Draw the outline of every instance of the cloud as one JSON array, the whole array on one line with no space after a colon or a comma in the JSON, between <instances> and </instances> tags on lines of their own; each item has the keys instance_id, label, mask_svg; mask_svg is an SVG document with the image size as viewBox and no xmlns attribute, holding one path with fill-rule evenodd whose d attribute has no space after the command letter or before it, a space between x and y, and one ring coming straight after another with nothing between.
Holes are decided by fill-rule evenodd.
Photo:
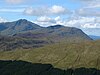
<instances>
[{"instance_id":1,"label":"cloud","mask_svg":"<svg viewBox=\"0 0 100 75\"><path fill-rule=\"evenodd\" d=\"M53 19L46 16L43 16L37 19L38 22L48 22L55 23L55 21Z\"/></svg>"},{"instance_id":2,"label":"cloud","mask_svg":"<svg viewBox=\"0 0 100 75\"><path fill-rule=\"evenodd\" d=\"M99 16L100 18L100 10L99 9L87 8L82 8L78 10L77 9L76 13L81 16L93 16L98 17Z\"/></svg>"},{"instance_id":3,"label":"cloud","mask_svg":"<svg viewBox=\"0 0 100 75\"><path fill-rule=\"evenodd\" d=\"M53 5L55 6L49 7L39 7L37 8L29 7L24 10L24 14L32 16L41 16L54 15L61 15L72 14L70 13L72 12L67 9L61 6Z\"/></svg>"},{"instance_id":4,"label":"cloud","mask_svg":"<svg viewBox=\"0 0 100 75\"><path fill-rule=\"evenodd\" d=\"M7 3L12 4L19 4L25 1L23 0L6 0Z\"/></svg>"},{"instance_id":5,"label":"cloud","mask_svg":"<svg viewBox=\"0 0 100 75\"><path fill-rule=\"evenodd\" d=\"M46 16L42 16L42 17L37 18L35 22L36 23L42 26L46 27L47 26L54 25L58 24L71 27L75 27L83 29L90 28L94 29L92 28L96 29L94 28L100 28L100 18L98 17L85 17L77 16L73 16L68 19L63 19L59 16L52 18Z\"/></svg>"},{"instance_id":6,"label":"cloud","mask_svg":"<svg viewBox=\"0 0 100 75\"><path fill-rule=\"evenodd\" d=\"M88 16L86 17L90 16L93 17L91 16L98 17L99 16L100 18L100 0L75 0L75 1L83 3L83 7L79 8L81 9L76 10L76 14L80 15L81 16Z\"/></svg>"},{"instance_id":7,"label":"cloud","mask_svg":"<svg viewBox=\"0 0 100 75\"><path fill-rule=\"evenodd\" d=\"M66 21L64 20L59 16L57 16L57 18L56 16L54 20L56 21L56 24L65 25L66 25Z\"/></svg>"},{"instance_id":8,"label":"cloud","mask_svg":"<svg viewBox=\"0 0 100 75\"><path fill-rule=\"evenodd\" d=\"M1 17L0 18L0 23L5 22L7 22L7 20Z\"/></svg>"},{"instance_id":9,"label":"cloud","mask_svg":"<svg viewBox=\"0 0 100 75\"><path fill-rule=\"evenodd\" d=\"M35 22L34 23L38 24L45 27L55 24L56 24L56 21L52 18L46 16L42 16L38 18L37 18Z\"/></svg>"},{"instance_id":10,"label":"cloud","mask_svg":"<svg viewBox=\"0 0 100 75\"><path fill-rule=\"evenodd\" d=\"M0 12L7 13L12 13L10 12L15 13L19 13L19 12L21 13L25 10L21 8L22 9L16 9L12 8L14 9L8 8L2 8L1 7Z\"/></svg>"},{"instance_id":11,"label":"cloud","mask_svg":"<svg viewBox=\"0 0 100 75\"><path fill-rule=\"evenodd\" d=\"M51 12L51 14L65 14L70 12L65 8L61 6L53 5L55 6L53 6L47 10Z\"/></svg>"},{"instance_id":12,"label":"cloud","mask_svg":"<svg viewBox=\"0 0 100 75\"><path fill-rule=\"evenodd\" d=\"M79 0L82 2L86 4L87 6L87 8L99 8L100 6L100 0Z\"/></svg>"},{"instance_id":13,"label":"cloud","mask_svg":"<svg viewBox=\"0 0 100 75\"><path fill-rule=\"evenodd\" d=\"M81 26L84 28L100 28L100 27L99 23L87 23Z\"/></svg>"},{"instance_id":14,"label":"cloud","mask_svg":"<svg viewBox=\"0 0 100 75\"><path fill-rule=\"evenodd\" d=\"M80 28L82 29L87 28L100 28L100 18L98 17L87 17L75 16L77 17L74 16L72 17L67 21L66 20L66 25L69 26Z\"/></svg>"},{"instance_id":15,"label":"cloud","mask_svg":"<svg viewBox=\"0 0 100 75\"><path fill-rule=\"evenodd\" d=\"M56 18L51 18L46 16L42 16L38 18L37 18L35 22L34 23L38 24L44 27L45 27L58 24L63 25L64 25L64 23L61 18L60 16L54 17Z\"/></svg>"}]
</instances>

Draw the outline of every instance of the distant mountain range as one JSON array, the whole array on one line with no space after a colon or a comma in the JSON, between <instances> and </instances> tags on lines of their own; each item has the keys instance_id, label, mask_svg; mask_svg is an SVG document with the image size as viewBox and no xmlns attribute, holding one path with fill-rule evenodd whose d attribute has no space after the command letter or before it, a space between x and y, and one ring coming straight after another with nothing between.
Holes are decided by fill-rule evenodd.
<instances>
[{"instance_id":1,"label":"distant mountain range","mask_svg":"<svg viewBox=\"0 0 100 75\"><path fill-rule=\"evenodd\" d=\"M100 36L90 35L88 36L94 40L99 40L100 38Z\"/></svg>"},{"instance_id":2,"label":"distant mountain range","mask_svg":"<svg viewBox=\"0 0 100 75\"><path fill-rule=\"evenodd\" d=\"M42 27L36 24L31 22L24 19L20 19L20 20L12 22L0 23L0 35L1 33L0 40L1 40L0 43L0 47L3 51L4 48L5 50L8 49L8 50L11 49L20 48L18 47L25 48L31 48L36 47L40 46L39 47L44 45L53 43L66 42L70 43L71 42L75 43L78 42L84 41L88 41L92 40L89 36L85 34L82 30L74 27L67 27L60 25L51 26L47 27Z\"/></svg>"}]
</instances>

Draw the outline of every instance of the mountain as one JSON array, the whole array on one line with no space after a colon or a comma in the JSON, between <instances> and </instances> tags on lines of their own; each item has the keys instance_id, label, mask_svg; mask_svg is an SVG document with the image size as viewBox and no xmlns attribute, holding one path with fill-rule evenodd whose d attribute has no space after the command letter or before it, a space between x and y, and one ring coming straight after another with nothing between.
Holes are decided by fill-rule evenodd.
<instances>
[{"instance_id":1,"label":"mountain","mask_svg":"<svg viewBox=\"0 0 100 75\"><path fill-rule=\"evenodd\" d=\"M88 36L94 40L99 40L100 38L100 36L90 35Z\"/></svg>"},{"instance_id":2,"label":"mountain","mask_svg":"<svg viewBox=\"0 0 100 75\"><path fill-rule=\"evenodd\" d=\"M8 35L12 36L13 35L19 35L21 33L23 35L22 33L26 34L30 33L30 34L32 37L31 32L34 36L34 34L37 35L43 35L42 38L43 36L49 38L50 37L54 39L54 38L58 38L56 40L58 39L59 41L59 37L61 40L61 38L65 39L63 38L67 39L65 38L69 39L70 38L74 39L72 38L76 39L74 38L79 39L79 38L84 39L90 40L92 39L88 36L81 30L77 28L71 27L67 27L60 25L51 26L47 27L42 27L36 24L26 20L27 19L22 19L12 22L0 23L0 34L3 35ZM26 35L25 37L27 37Z\"/></svg>"},{"instance_id":3,"label":"mountain","mask_svg":"<svg viewBox=\"0 0 100 75\"><path fill-rule=\"evenodd\" d=\"M41 28L40 26L36 24L26 20L27 19L19 19L21 20L11 22L1 23L0 24L0 31L2 35L13 35L17 33L31 30L35 30Z\"/></svg>"},{"instance_id":4,"label":"mountain","mask_svg":"<svg viewBox=\"0 0 100 75\"><path fill-rule=\"evenodd\" d=\"M0 31L1 29L0 41L1 39L0 44L0 48L1 48L0 50L14 50L18 48L26 49L29 48L36 48L41 47L45 45L57 43L63 42L72 43L76 43L84 41L89 41L93 40L80 29L73 27L66 27L61 25L57 25L46 27L42 27L36 24L31 22L24 19L20 19L20 20L12 22L0 23L1 28Z\"/></svg>"}]
</instances>

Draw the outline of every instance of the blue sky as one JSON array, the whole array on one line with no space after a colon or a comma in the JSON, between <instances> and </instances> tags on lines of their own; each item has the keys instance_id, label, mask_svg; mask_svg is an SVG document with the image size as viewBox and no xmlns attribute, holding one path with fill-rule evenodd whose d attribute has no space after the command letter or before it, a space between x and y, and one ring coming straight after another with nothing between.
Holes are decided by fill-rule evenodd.
<instances>
[{"instance_id":1,"label":"blue sky","mask_svg":"<svg viewBox=\"0 0 100 75\"><path fill-rule=\"evenodd\" d=\"M45 27L50 25L61 24L66 26L75 27L82 29L83 31L89 35L99 35L100 37L100 0L0 0L0 22L14 21L20 19L26 19L33 22Z\"/></svg>"}]
</instances>

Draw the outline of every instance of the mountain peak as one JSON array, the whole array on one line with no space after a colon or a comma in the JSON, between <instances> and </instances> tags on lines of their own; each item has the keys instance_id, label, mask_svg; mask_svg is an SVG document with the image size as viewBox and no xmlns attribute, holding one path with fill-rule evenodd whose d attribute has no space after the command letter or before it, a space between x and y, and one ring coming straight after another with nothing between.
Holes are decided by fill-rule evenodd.
<instances>
[{"instance_id":1,"label":"mountain peak","mask_svg":"<svg viewBox=\"0 0 100 75\"><path fill-rule=\"evenodd\" d=\"M28 21L25 19L20 19L17 21Z\"/></svg>"},{"instance_id":2,"label":"mountain peak","mask_svg":"<svg viewBox=\"0 0 100 75\"><path fill-rule=\"evenodd\" d=\"M19 23L24 22L22 23L31 22L25 19L20 19L15 22L21 22Z\"/></svg>"}]
</instances>

